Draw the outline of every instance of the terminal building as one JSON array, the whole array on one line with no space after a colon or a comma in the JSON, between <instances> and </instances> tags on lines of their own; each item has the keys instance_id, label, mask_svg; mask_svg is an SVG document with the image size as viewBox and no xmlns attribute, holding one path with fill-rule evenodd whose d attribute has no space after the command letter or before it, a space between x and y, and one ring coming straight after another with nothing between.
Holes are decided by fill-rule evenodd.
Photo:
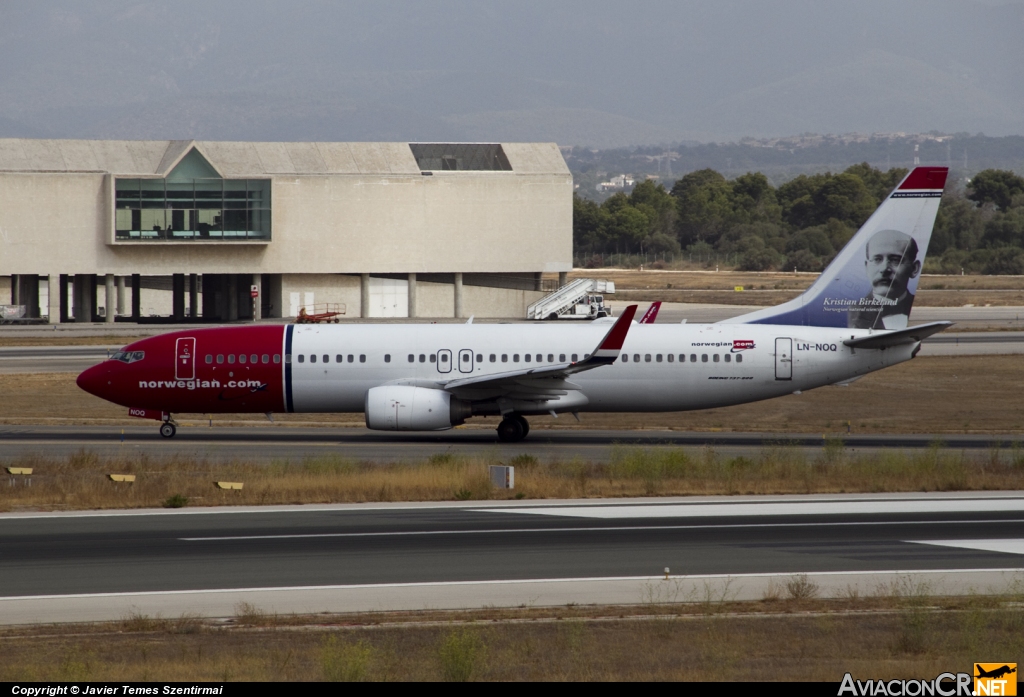
<instances>
[{"instance_id":1,"label":"terminal building","mask_svg":"<svg viewBox=\"0 0 1024 697\"><path fill-rule=\"evenodd\" d=\"M327 308L345 317L524 317L528 305L543 295L541 275L557 273L563 281L572 264L572 177L555 143L366 143L54 140L0 139L0 302L24 308L24 316L57 322L136 321L231 321L311 314Z\"/></svg>"}]
</instances>

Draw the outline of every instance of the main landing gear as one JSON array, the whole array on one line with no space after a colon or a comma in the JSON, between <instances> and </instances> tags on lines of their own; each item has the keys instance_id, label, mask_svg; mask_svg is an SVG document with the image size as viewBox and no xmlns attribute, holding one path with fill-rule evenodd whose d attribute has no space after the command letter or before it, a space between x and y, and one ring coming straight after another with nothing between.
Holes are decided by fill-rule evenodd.
<instances>
[{"instance_id":1,"label":"main landing gear","mask_svg":"<svg viewBox=\"0 0 1024 697\"><path fill-rule=\"evenodd\" d=\"M517 414L512 414L503 418L502 422L497 426L497 434L500 442L517 442L523 439L528 435L530 428L528 421L522 416Z\"/></svg>"},{"instance_id":2,"label":"main landing gear","mask_svg":"<svg viewBox=\"0 0 1024 697\"><path fill-rule=\"evenodd\" d=\"M170 421L165 421L160 425L159 431L160 435L165 438L171 438L175 436L176 432L176 428L175 424Z\"/></svg>"}]
</instances>

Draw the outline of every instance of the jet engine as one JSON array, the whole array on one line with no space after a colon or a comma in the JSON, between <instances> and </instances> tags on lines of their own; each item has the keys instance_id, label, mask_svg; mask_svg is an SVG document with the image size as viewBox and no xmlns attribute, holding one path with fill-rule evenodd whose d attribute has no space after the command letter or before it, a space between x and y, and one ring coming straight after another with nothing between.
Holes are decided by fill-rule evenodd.
<instances>
[{"instance_id":1,"label":"jet engine","mask_svg":"<svg viewBox=\"0 0 1024 697\"><path fill-rule=\"evenodd\" d=\"M463 423L472 413L469 403L452 396L448 392L437 389L398 385L386 385L370 389L366 394L365 407L365 419L367 428L377 430L406 430L411 431L444 430Z\"/></svg>"}]
</instances>

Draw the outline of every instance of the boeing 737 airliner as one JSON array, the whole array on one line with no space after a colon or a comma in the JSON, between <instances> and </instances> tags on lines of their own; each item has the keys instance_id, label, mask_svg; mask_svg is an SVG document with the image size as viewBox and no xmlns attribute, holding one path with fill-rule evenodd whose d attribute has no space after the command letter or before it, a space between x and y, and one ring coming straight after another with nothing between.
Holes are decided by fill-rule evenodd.
<instances>
[{"instance_id":1,"label":"boeing 737 airliner","mask_svg":"<svg viewBox=\"0 0 1024 697\"><path fill-rule=\"evenodd\" d=\"M633 322L636 306L629 306L616 321L601 319L584 326L563 324L254 325L180 331L136 341L79 376L78 385L88 392L128 408L130 415L161 420L160 433L169 438L177 432L173 413L363 412L369 429L425 431L447 430L476 415L502 415L496 434L501 441L518 441L530 431L525 416L593 411L644 412L705 409L756 401L850 380L915 357L923 339L950 326L948 321L908 327L908 320L948 169L918 166L901 182L807 291L788 303L713 324L650 324Z\"/></svg>"}]
</instances>

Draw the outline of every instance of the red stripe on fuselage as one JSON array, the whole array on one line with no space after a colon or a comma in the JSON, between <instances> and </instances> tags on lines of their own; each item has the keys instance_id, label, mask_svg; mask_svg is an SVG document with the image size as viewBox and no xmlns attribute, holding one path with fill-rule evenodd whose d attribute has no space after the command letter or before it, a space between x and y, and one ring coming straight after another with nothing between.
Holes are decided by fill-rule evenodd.
<instances>
[{"instance_id":1,"label":"red stripe on fuselage","mask_svg":"<svg viewBox=\"0 0 1024 697\"><path fill-rule=\"evenodd\" d=\"M137 341L125 347L124 351L144 351L144 359L130 363L108 360L82 373L78 380L79 386L97 396L123 406L183 413L284 412L284 392L283 379L284 353L283 338L285 327L280 325L260 326L212 328L174 332ZM194 359L195 379L179 380L176 376L176 351L182 338L195 338ZM217 362L217 356L224 356L223 364ZM262 362L265 354L269 359L267 363ZM275 355L280 357L279 362L274 362ZM252 355L258 358L253 364Z\"/></svg>"}]
</instances>

